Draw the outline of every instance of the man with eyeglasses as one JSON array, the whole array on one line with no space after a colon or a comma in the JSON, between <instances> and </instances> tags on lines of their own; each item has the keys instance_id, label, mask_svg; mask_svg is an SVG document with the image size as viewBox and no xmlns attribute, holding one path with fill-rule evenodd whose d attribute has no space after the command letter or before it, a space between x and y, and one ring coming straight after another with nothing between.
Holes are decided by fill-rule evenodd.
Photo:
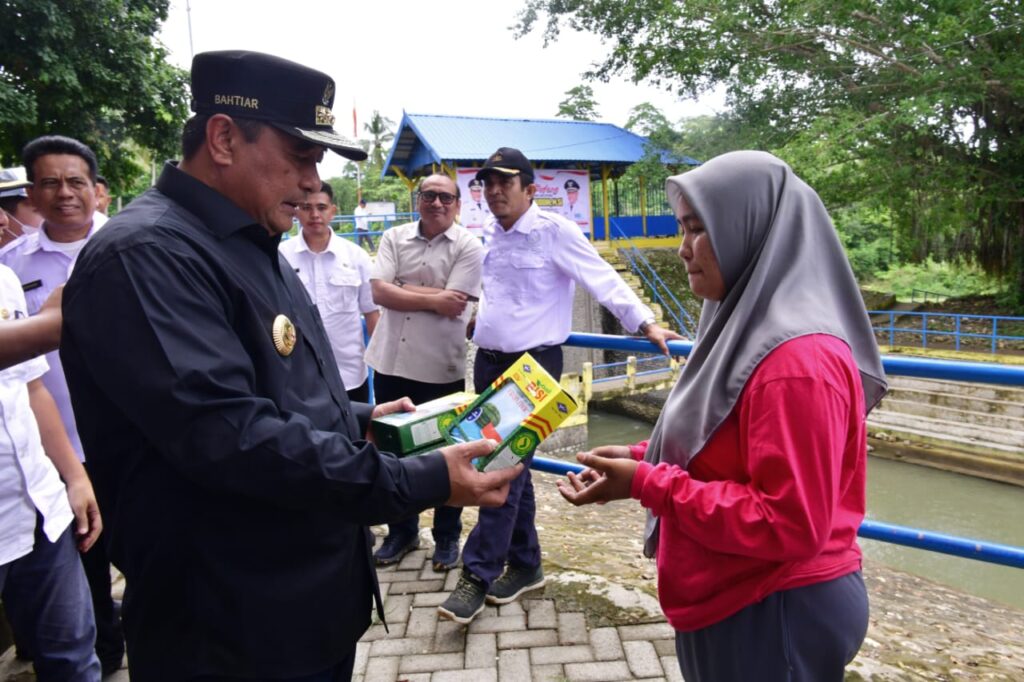
<instances>
[{"instance_id":1,"label":"man with eyeglasses","mask_svg":"<svg viewBox=\"0 0 1024 682\"><path fill-rule=\"evenodd\" d=\"M409 397L417 404L465 389L466 326L470 316L469 303L480 294L482 247L478 239L454 220L460 209L459 189L454 181L445 175L431 175L420 182L417 203L420 219L385 231L380 242L371 283L375 302L384 310L365 357L374 370L374 389L377 402ZM435 507L433 533L435 548L432 560L434 571L446 571L458 564L461 508ZM388 534L375 556L378 565L394 564L419 545L418 516L390 525Z\"/></svg>"},{"instance_id":2,"label":"man with eyeglasses","mask_svg":"<svg viewBox=\"0 0 1024 682\"><path fill-rule=\"evenodd\" d=\"M369 280L372 264L368 254L354 243L335 234L330 222L334 215L333 190L329 184L322 182L320 191L308 194L304 203L299 204L297 214L301 229L297 236L281 242L279 251L295 270L319 312L349 399L358 402L369 402L368 372L364 359L365 347L361 317L365 318L368 335L372 335L380 314L373 300Z\"/></svg>"}]
</instances>

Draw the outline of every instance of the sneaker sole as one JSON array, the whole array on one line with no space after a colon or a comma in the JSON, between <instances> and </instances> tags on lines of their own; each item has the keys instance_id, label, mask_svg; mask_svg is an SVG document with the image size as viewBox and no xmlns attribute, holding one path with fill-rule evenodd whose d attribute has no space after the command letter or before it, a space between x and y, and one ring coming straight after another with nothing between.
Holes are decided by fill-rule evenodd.
<instances>
[{"instance_id":1,"label":"sneaker sole","mask_svg":"<svg viewBox=\"0 0 1024 682\"><path fill-rule=\"evenodd\" d=\"M492 605L501 605L511 603L524 593L545 587L546 581L546 577L542 577L538 582L525 586L513 594L507 597L497 597L490 594L486 594L485 602Z\"/></svg>"},{"instance_id":2,"label":"sneaker sole","mask_svg":"<svg viewBox=\"0 0 1024 682\"><path fill-rule=\"evenodd\" d=\"M433 572L446 572L454 569L459 566L459 562L457 561L451 564L437 562L433 562L432 566Z\"/></svg>"},{"instance_id":3,"label":"sneaker sole","mask_svg":"<svg viewBox=\"0 0 1024 682\"><path fill-rule=\"evenodd\" d=\"M453 621L460 624L466 625L470 623L483 611L485 604L481 603L480 607L472 614L467 617L460 617L454 613L440 606L437 607L438 614L442 617Z\"/></svg>"},{"instance_id":4,"label":"sneaker sole","mask_svg":"<svg viewBox=\"0 0 1024 682\"><path fill-rule=\"evenodd\" d=\"M375 565L380 566L386 566L399 563L407 555L413 551L419 549L419 542L415 545L409 546L398 555L394 557L383 559L374 556Z\"/></svg>"}]
</instances>

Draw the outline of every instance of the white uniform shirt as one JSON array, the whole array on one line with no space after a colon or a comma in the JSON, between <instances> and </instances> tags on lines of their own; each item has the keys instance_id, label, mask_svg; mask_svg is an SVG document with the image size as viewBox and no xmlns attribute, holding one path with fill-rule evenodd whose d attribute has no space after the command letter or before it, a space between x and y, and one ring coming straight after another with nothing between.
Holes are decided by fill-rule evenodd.
<instances>
[{"instance_id":1,"label":"white uniform shirt","mask_svg":"<svg viewBox=\"0 0 1024 682\"><path fill-rule=\"evenodd\" d=\"M422 382L439 384L457 381L465 377L466 327L471 314L472 305L468 305L462 315L453 320L430 311L399 311L385 308L366 355L367 362L379 372ZM391 283L399 281L413 285L460 291L474 298L479 296L482 247L479 240L457 223L429 241L421 235L418 221L394 227L384 232L379 245L372 278Z\"/></svg>"},{"instance_id":2,"label":"white uniform shirt","mask_svg":"<svg viewBox=\"0 0 1024 682\"><path fill-rule=\"evenodd\" d=\"M359 205L357 205L353 211L355 229L359 231L369 231L369 220L367 216L369 216L369 210Z\"/></svg>"},{"instance_id":3,"label":"white uniform shirt","mask_svg":"<svg viewBox=\"0 0 1024 682\"><path fill-rule=\"evenodd\" d=\"M614 314L628 331L635 332L644 320L654 317L653 313L618 275L612 267L600 257L578 226L559 215L542 211L534 203L507 232L492 218L484 228L483 291L476 320L474 341L481 348L506 352L518 352L541 346L562 344L571 331L575 283L581 283L594 298Z\"/></svg>"},{"instance_id":4,"label":"white uniform shirt","mask_svg":"<svg viewBox=\"0 0 1024 682\"><path fill-rule=\"evenodd\" d=\"M485 201L481 200L478 204L470 199L461 203L460 217L459 222L470 230L471 233L478 237L482 234L484 225L491 216L489 209Z\"/></svg>"},{"instance_id":5,"label":"white uniform shirt","mask_svg":"<svg viewBox=\"0 0 1024 682\"><path fill-rule=\"evenodd\" d=\"M84 239L71 243L54 242L48 237L45 227L12 243L11 248L0 255L0 262L12 269L21 281L23 287L29 287L25 292L28 314L34 315L52 291L58 286L66 283L78 254L97 229L95 222ZM70 442L79 460L84 462L84 455L59 354L56 350L45 355L50 370L43 376L43 382L55 401Z\"/></svg>"},{"instance_id":6,"label":"white uniform shirt","mask_svg":"<svg viewBox=\"0 0 1024 682\"><path fill-rule=\"evenodd\" d=\"M42 376L47 370L46 359L39 357L0 371L0 566L28 554L33 549L37 510L43 515L43 530L51 541L56 541L73 520L73 515L62 483L55 467L43 451L37 423L30 407L27 383ZM27 309L18 279L10 269L0 265L0 326L9 320L26 317Z\"/></svg>"},{"instance_id":7,"label":"white uniform shirt","mask_svg":"<svg viewBox=\"0 0 1024 682\"><path fill-rule=\"evenodd\" d=\"M280 252L295 270L316 306L323 321L343 383L348 390L357 388L365 382L368 372L363 358L365 350L361 315L376 311L369 282L372 264L366 252L348 240L333 233L326 249L320 253L311 251L300 230L298 236L281 242Z\"/></svg>"}]
</instances>

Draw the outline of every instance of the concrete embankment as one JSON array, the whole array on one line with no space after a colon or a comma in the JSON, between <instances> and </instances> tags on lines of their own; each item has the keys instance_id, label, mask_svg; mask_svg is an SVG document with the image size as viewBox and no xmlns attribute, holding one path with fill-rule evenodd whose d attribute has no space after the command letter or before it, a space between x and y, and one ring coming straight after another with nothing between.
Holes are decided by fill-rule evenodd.
<instances>
[{"instance_id":1,"label":"concrete embankment","mask_svg":"<svg viewBox=\"0 0 1024 682\"><path fill-rule=\"evenodd\" d=\"M879 407L868 416L869 442L885 447L872 448L872 453L936 468L1024 486L1024 389L983 384L932 380L890 376L890 392ZM664 389L591 402L591 409L612 412L654 423L669 392Z\"/></svg>"}]
</instances>

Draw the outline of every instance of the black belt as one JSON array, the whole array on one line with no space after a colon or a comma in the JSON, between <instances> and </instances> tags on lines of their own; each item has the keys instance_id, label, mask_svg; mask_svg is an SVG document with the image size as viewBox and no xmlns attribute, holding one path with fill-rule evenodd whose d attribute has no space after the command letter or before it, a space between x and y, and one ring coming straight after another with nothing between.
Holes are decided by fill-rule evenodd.
<instances>
[{"instance_id":1,"label":"black belt","mask_svg":"<svg viewBox=\"0 0 1024 682\"><path fill-rule=\"evenodd\" d=\"M482 348L478 348L477 353L482 355L489 361L493 363L498 363L514 361L525 353L529 353L534 356L555 349L560 349L562 345L545 345L539 346L526 350L514 352L506 352Z\"/></svg>"}]
</instances>

